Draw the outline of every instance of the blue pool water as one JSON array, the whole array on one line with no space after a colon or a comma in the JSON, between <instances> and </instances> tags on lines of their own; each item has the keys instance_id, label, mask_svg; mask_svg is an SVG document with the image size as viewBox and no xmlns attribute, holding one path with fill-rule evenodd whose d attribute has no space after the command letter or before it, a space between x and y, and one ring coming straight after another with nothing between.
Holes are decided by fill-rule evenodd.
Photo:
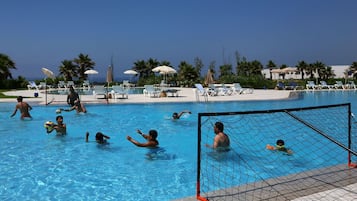
<instances>
[{"instance_id":1,"label":"blue pool water","mask_svg":"<svg viewBox=\"0 0 357 201\"><path fill-rule=\"evenodd\" d=\"M83 115L79 115L72 112L62 112L67 127L68 135L64 137L60 137L53 134L46 134L43 124L47 120L55 121L57 106L44 106L34 105L31 113L34 119L30 121L21 121L18 114L13 118L9 117L13 111L15 103L0 103L0 119L1 123L0 132L0 153L1 157L0 168L0 200L154 200L170 200L195 195L196 177L197 113L202 112L246 111L251 110L278 109L344 103L352 102L352 111L356 113L357 107L355 103L357 92L353 91L336 91L326 92L303 93L299 98L292 100L200 103L152 104L102 105L87 105L88 113ZM161 149L155 158L149 158L150 150L136 147L125 139L128 134L138 141L143 141L142 137L135 133L136 129L140 129L145 133L151 129L156 129L159 134L158 138ZM101 146L93 142L96 131L101 131L111 137L109 145ZM178 112L186 109L190 110L193 114L184 116L178 121L169 120L173 111ZM90 143L85 143L85 131L90 132Z\"/></svg>"}]
</instances>

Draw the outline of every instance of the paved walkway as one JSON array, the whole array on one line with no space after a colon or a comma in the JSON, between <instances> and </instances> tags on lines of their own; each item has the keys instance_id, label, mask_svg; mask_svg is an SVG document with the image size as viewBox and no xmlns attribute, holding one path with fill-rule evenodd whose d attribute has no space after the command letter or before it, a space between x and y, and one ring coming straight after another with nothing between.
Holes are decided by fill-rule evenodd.
<instances>
[{"instance_id":1,"label":"paved walkway","mask_svg":"<svg viewBox=\"0 0 357 201\"><path fill-rule=\"evenodd\" d=\"M173 88L179 90L178 96L170 97L172 96L159 98L160 97L148 97L141 94L129 94L128 99L108 99L109 103L123 104L124 103L149 103L172 102L195 102L199 101L203 102L207 100L208 102L217 101L238 101L261 100L272 100L285 99L289 98L290 93L295 91L279 90L256 90L251 94L236 94L224 96L208 96L207 99L203 96L199 95L196 96L196 88ZM23 99L28 102L36 102L39 104L46 104L46 95L44 90L41 90L37 98L34 97L35 90L14 90L12 91L4 92L5 95L18 96L20 95L26 98ZM93 95L81 95L81 102L88 104L93 103L107 103L107 100L103 98L97 98ZM53 101L52 104L66 104L67 95L59 95L47 94L47 102ZM0 99L0 102L16 102L16 98L12 99ZM104 97L103 95L97 97Z\"/></svg>"}]
</instances>

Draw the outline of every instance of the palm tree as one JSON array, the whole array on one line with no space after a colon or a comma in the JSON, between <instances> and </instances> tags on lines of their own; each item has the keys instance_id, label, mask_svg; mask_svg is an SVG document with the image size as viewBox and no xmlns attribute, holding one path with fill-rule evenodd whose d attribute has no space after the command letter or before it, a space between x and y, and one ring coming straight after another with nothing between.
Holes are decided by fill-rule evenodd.
<instances>
[{"instance_id":1,"label":"palm tree","mask_svg":"<svg viewBox=\"0 0 357 201\"><path fill-rule=\"evenodd\" d=\"M77 66L70 60L64 60L61 62L62 64L59 68L60 75L62 75L63 76L65 80L73 80L73 76L74 78L76 75Z\"/></svg>"},{"instance_id":2,"label":"palm tree","mask_svg":"<svg viewBox=\"0 0 357 201\"><path fill-rule=\"evenodd\" d=\"M183 80L188 82L185 84L193 85L199 78L199 76L195 68L191 65L184 61L181 61L179 65L178 76L179 80Z\"/></svg>"},{"instance_id":3,"label":"palm tree","mask_svg":"<svg viewBox=\"0 0 357 201\"><path fill-rule=\"evenodd\" d=\"M134 65L133 70L137 71L139 75L139 80L142 77L146 77L149 75L146 72L146 62L143 60L137 60L138 61L134 62Z\"/></svg>"},{"instance_id":4,"label":"palm tree","mask_svg":"<svg viewBox=\"0 0 357 201\"><path fill-rule=\"evenodd\" d=\"M308 64L304 61L299 61L297 65L296 66L298 70L301 74L302 77L301 78L303 81L305 73L305 72L308 68Z\"/></svg>"},{"instance_id":5,"label":"palm tree","mask_svg":"<svg viewBox=\"0 0 357 201\"><path fill-rule=\"evenodd\" d=\"M351 66L349 68L350 73L353 75L353 78L357 78L357 62L353 62Z\"/></svg>"},{"instance_id":6,"label":"palm tree","mask_svg":"<svg viewBox=\"0 0 357 201\"><path fill-rule=\"evenodd\" d=\"M1 80L5 80L9 78L12 79L12 75L10 71L10 69L16 69L15 64L10 58L9 56L0 53L0 78Z\"/></svg>"},{"instance_id":7,"label":"palm tree","mask_svg":"<svg viewBox=\"0 0 357 201\"><path fill-rule=\"evenodd\" d=\"M84 73L86 71L94 68L95 64L95 62L91 60L88 55L85 55L81 53L78 56L78 58L75 58L73 61L75 65L76 63L77 68L76 71L77 75L81 81L86 80L88 76L88 75Z\"/></svg>"},{"instance_id":8,"label":"palm tree","mask_svg":"<svg viewBox=\"0 0 357 201\"><path fill-rule=\"evenodd\" d=\"M276 64L271 60L269 60L267 65L266 66L269 70L270 76L270 80L272 80L272 71L271 73L272 69L276 68Z\"/></svg>"}]
</instances>

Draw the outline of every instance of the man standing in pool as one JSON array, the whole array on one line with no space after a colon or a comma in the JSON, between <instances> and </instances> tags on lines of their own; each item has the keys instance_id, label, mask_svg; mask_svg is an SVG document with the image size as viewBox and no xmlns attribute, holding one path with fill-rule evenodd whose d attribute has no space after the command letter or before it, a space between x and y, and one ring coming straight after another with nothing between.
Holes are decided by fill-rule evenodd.
<instances>
[{"instance_id":1,"label":"man standing in pool","mask_svg":"<svg viewBox=\"0 0 357 201\"><path fill-rule=\"evenodd\" d=\"M73 85L72 87L71 85L69 89L70 91L70 92L67 97L67 102L72 108L75 105L76 101L80 101L78 93L74 91Z\"/></svg>"},{"instance_id":2,"label":"man standing in pool","mask_svg":"<svg viewBox=\"0 0 357 201\"><path fill-rule=\"evenodd\" d=\"M206 147L212 148L218 151L222 151L222 152L231 150L230 149L230 140L228 136L228 135L223 132L224 128L224 124L221 122L216 122L214 126L214 131L215 135L213 144L212 146L207 144L206 143Z\"/></svg>"},{"instance_id":3,"label":"man standing in pool","mask_svg":"<svg viewBox=\"0 0 357 201\"><path fill-rule=\"evenodd\" d=\"M31 114L30 116L29 110L32 110L32 108L27 102L23 102L23 98L22 96L18 96L17 99L18 102L12 115L10 116L13 117L17 112L17 110L20 110L21 114L21 119L23 120L25 118L31 118L32 120Z\"/></svg>"},{"instance_id":4,"label":"man standing in pool","mask_svg":"<svg viewBox=\"0 0 357 201\"><path fill-rule=\"evenodd\" d=\"M156 138L157 138L158 134L156 130L151 130L149 131L149 135L144 134L139 130L137 130L138 135L139 134L147 140L147 142L146 143L142 143L138 142L131 137L132 136L127 136L127 140L128 140L134 144L135 145L139 147L157 148L159 144L159 143Z\"/></svg>"}]
</instances>

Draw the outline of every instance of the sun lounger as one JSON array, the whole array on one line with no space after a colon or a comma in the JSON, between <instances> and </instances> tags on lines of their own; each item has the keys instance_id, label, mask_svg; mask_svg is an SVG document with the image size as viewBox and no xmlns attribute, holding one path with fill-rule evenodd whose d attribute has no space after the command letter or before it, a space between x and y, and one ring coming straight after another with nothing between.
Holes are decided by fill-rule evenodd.
<instances>
[{"instance_id":1,"label":"sun lounger","mask_svg":"<svg viewBox=\"0 0 357 201\"><path fill-rule=\"evenodd\" d=\"M319 88L322 89L331 89L335 86L329 85L327 84L326 81L321 80L320 83Z\"/></svg>"},{"instance_id":2,"label":"sun lounger","mask_svg":"<svg viewBox=\"0 0 357 201\"><path fill-rule=\"evenodd\" d=\"M99 95L104 95L104 98L108 97L107 96L107 91L106 87L105 87L102 85L95 85L93 88L93 96L94 94L95 98L98 98Z\"/></svg>"},{"instance_id":3,"label":"sun lounger","mask_svg":"<svg viewBox=\"0 0 357 201\"><path fill-rule=\"evenodd\" d=\"M315 85L314 81L307 81L306 88L308 91L309 89L314 90L318 88L318 87L319 86Z\"/></svg>"},{"instance_id":4,"label":"sun lounger","mask_svg":"<svg viewBox=\"0 0 357 201\"><path fill-rule=\"evenodd\" d=\"M111 92L112 96L113 94L114 99L120 98L119 97L121 94L121 98L128 98L128 90L123 87L123 86L118 85L114 85L112 86L113 90Z\"/></svg>"},{"instance_id":5,"label":"sun lounger","mask_svg":"<svg viewBox=\"0 0 357 201\"><path fill-rule=\"evenodd\" d=\"M335 83L334 87L335 85L335 89L345 89L345 87L342 82L343 81L336 81L336 85Z\"/></svg>"},{"instance_id":6,"label":"sun lounger","mask_svg":"<svg viewBox=\"0 0 357 201\"><path fill-rule=\"evenodd\" d=\"M33 81L29 81L27 86L28 90L33 89L39 90L39 86Z\"/></svg>"},{"instance_id":7,"label":"sun lounger","mask_svg":"<svg viewBox=\"0 0 357 201\"><path fill-rule=\"evenodd\" d=\"M144 96L155 97L159 97L161 91L156 89L155 89L154 85L144 85L144 91L143 89Z\"/></svg>"},{"instance_id":8,"label":"sun lounger","mask_svg":"<svg viewBox=\"0 0 357 201\"><path fill-rule=\"evenodd\" d=\"M233 85L234 93L237 94L251 94L255 91L254 90L253 88L244 88L239 84L241 83L234 83Z\"/></svg>"}]
</instances>

